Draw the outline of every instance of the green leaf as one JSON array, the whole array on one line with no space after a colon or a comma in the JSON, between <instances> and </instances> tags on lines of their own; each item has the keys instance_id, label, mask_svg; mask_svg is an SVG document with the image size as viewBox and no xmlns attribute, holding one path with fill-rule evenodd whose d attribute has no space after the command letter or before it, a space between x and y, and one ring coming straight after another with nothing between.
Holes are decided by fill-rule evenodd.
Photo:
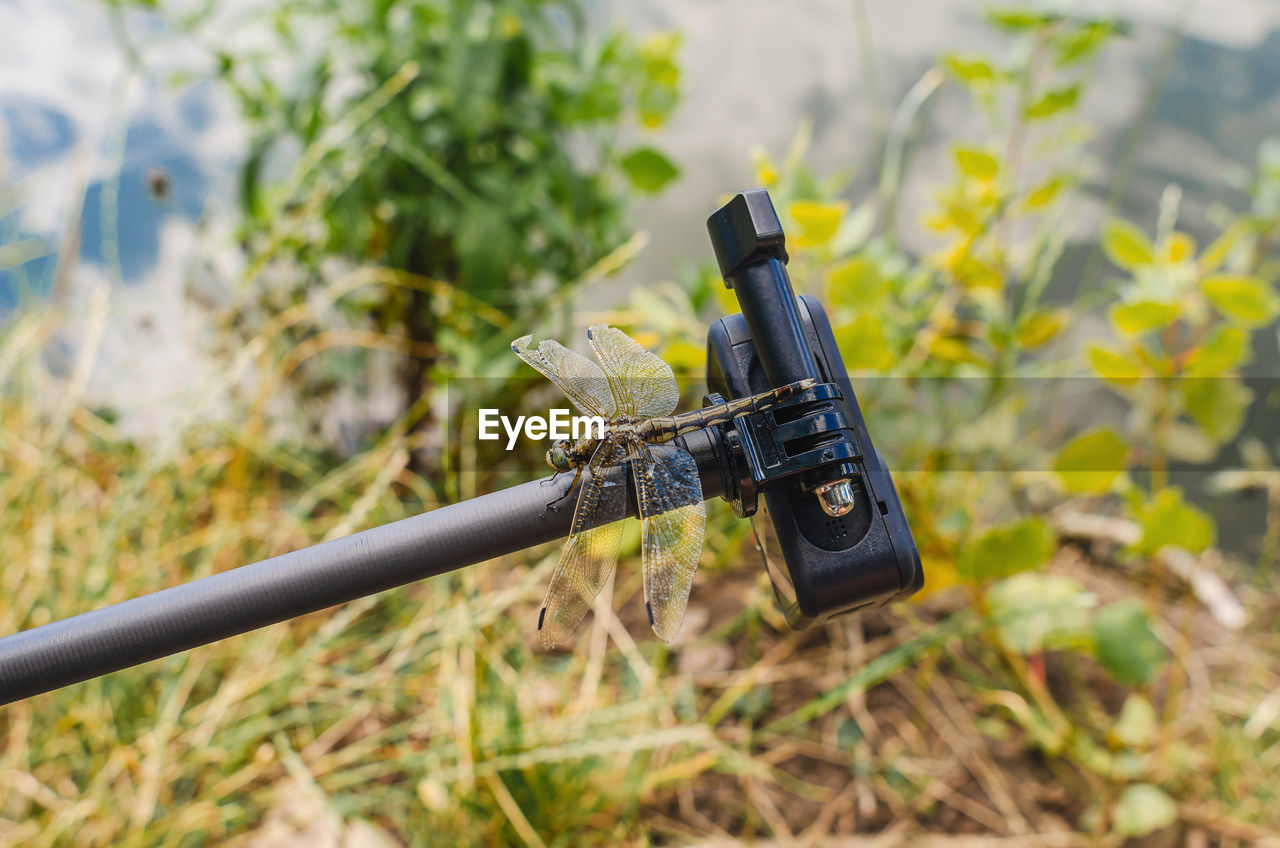
<instances>
[{"instance_id":1,"label":"green leaf","mask_svg":"<svg viewBox=\"0 0 1280 848\"><path fill-rule=\"evenodd\" d=\"M1058 196L1065 184L1063 177L1053 177L1030 191L1025 199L1024 204L1027 209L1040 209L1052 203Z\"/></svg>"},{"instance_id":2,"label":"green leaf","mask_svg":"<svg viewBox=\"0 0 1280 848\"><path fill-rule=\"evenodd\" d=\"M1121 354L1098 345L1092 345L1088 348L1087 355L1091 366L1102 379L1119 386L1131 386L1143 375L1141 364Z\"/></svg>"},{"instance_id":3,"label":"green leaf","mask_svg":"<svg viewBox=\"0 0 1280 848\"><path fill-rule=\"evenodd\" d=\"M680 172L676 165L660 152L653 148L641 147L630 151L621 158L620 163L623 169L635 187L645 192L652 193L658 192L670 182L678 177Z\"/></svg>"},{"instance_id":4,"label":"green leaf","mask_svg":"<svg viewBox=\"0 0 1280 848\"><path fill-rule=\"evenodd\" d=\"M1093 635L1095 656L1100 664L1118 681L1127 685L1143 685L1153 679L1167 658L1167 649L1152 631L1149 617L1139 600L1128 598L1099 609L1093 620Z\"/></svg>"},{"instance_id":5,"label":"green leaf","mask_svg":"<svg viewBox=\"0 0 1280 848\"><path fill-rule=\"evenodd\" d=\"M707 353L704 346L677 339L663 345L661 349L661 358L669 364L676 373L694 373L705 370Z\"/></svg>"},{"instance_id":6,"label":"green leaf","mask_svg":"<svg viewBox=\"0 0 1280 848\"><path fill-rule=\"evenodd\" d=\"M1149 238L1138 227L1122 219L1111 219L1104 225L1102 237L1102 246L1109 259L1119 267L1130 270L1135 268L1152 264L1154 260L1153 246Z\"/></svg>"},{"instance_id":7,"label":"green leaf","mask_svg":"<svg viewBox=\"0 0 1280 848\"><path fill-rule=\"evenodd\" d=\"M1080 89L1078 84L1072 84L1064 87L1047 91L1034 102L1026 108L1025 114L1027 118L1033 120L1049 118L1074 107L1078 101Z\"/></svg>"},{"instance_id":8,"label":"green leaf","mask_svg":"<svg viewBox=\"0 0 1280 848\"><path fill-rule=\"evenodd\" d=\"M876 198L872 197L865 201L845 216L832 239L830 246L833 254L842 256L849 254L863 246L874 231L877 220L877 207Z\"/></svg>"},{"instance_id":9,"label":"green leaf","mask_svg":"<svg viewBox=\"0 0 1280 848\"><path fill-rule=\"evenodd\" d=\"M1185 373L1192 377L1214 377L1226 373L1245 360L1248 350L1248 338L1245 332L1233 326L1222 326L1213 332L1207 340L1188 357Z\"/></svg>"},{"instance_id":10,"label":"green leaf","mask_svg":"<svg viewBox=\"0 0 1280 848\"><path fill-rule=\"evenodd\" d=\"M1116 741L1131 748L1147 748L1154 744L1158 735L1159 724L1156 712L1150 701L1140 694L1133 693L1126 699L1120 714L1111 732ZM1095 629L1097 626L1097 620L1106 609L1095 615Z\"/></svg>"},{"instance_id":11,"label":"green leaf","mask_svg":"<svg viewBox=\"0 0 1280 848\"><path fill-rule=\"evenodd\" d=\"M1253 398L1253 392L1242 384L1239 378L1231 377L1212 378L1187 380L1182 383L1182 391L1190 417L1219 444L1224 444L1234 438L1242 427L1247 409Z\"/></svg>"},{"instance_id":12,"label":"green leaf","mask_svg":"<svg viewBox=\"0 0 1280 848\"><path fill-rule=\"evenodd\" d=\"M964 173L979 180L986 182L995 178L999 170L999 161L995 156L983 150L977 148L961 146L955 146L953 150L953 155L960 170Z\"/></svg>"},{"instance_id":13,"label":"green leaf","mask_svg":"<svg viewBox=\"0 0 1280 848\"><path fill-rule=\"evenodd\" d=\"M827 275L827 291L828 301L833 307L846 306L856 311L875 309L889 293L889 280L881 273L877 263L865 256L858 255L853 257L830 270Z\"/></svg>"},{"instance_id":14,"label":"green leaf","mask_svg":"<svg viewBox=\"0 0 1280 848\"><path fill-rule=\"evenodd\" d=\"M1269 324L1280 312L1280 296L1262 279L1247 275L1217 274L1203 279L1202 286L1206 297L1223 315L1247 326L1259 326Z\"/></svg>"},{"instance_id":15,"label":"green leaf","mask_svg":"<svg viewBox=\"0 0 1280 848\"><path fill-rule=\"evenodd\" d=\"M941 362L955 364L985 365L986 361L964 338L945 336L935 336L929 344L929 356Z\"/></svg>"},{"instance_id":16,"label":"green leaf","mask_svg":"<svg viewBox=\"0 0 1280 848\"><path fill-rule=\"evenodd\" d=\"M1139 508L1137 518L1142 528L1142 536L1134 546L1136 553L1153 554L1166 545L1180 547L1192 552L1200 552L1214 543L1216 536L1216 529L1211 519L1201 510L1185 503L1180 488L1171 486L1162 490L1147 504Z\"/></svg>"},{"instance_id":17,"label":"green leaf","mask_svg":"<svg viewBox=\"0 0 1280 848\"><path fill-rule=\"evenodd\" d=\"M865 738L865 732L854 718L845 716L837 727L836 738L836 747L844 751L850 751L857 744Z\"/></svg>"},{"instance_id":18,"label":"green leaf","mask_svg":"<svg viewBox=\"0 0 1280 848\"><path fill-rule=\"evenodd\" d=\"M1116 31L1115 25L1109 22L1092 22L1058 39L1055 50L1055 60L1060 67L1066 67L1084 60L1095 53Z\"/></svg>"},{"instance_id":19,"label":"green leaf","mask_svg":"<svg viewBox=\"0 0 1280 848\"><path fill-rule=\"evenodd\" d=\"M984 227L984 215L975 201L966 197L944 202L941 214L936 216L932 220L931 226L940 231L944 231L951 226L966 235L972 236L981 232Z\"/></svg>"},{"instance_id":20,"label":"green leaf","mask_svg":"<svg viewBox=\"0 0 1280 848\"><path fill-rule=\"evenodd\" d=\"M655 83L664 87L673 88L679 84L680 72L676 57L683 40L683 34L676 32L667 31L655 33L646 37L640 42L638 51L646 76Z\"/></svg>"},{"instance_id":21,"label":"green leaf","mask_svg":"<svg viewBox=\"0 0 1280 848\"><path fill-rule=\"evenodd\" d=\"M1222 234L1209 245L1201 255L1199 262L1201 272L1207 274L1217 270L1227 259L1247 230L1247 223L1240 221L1236 221L1225 229Z\"/></svg>"},{"instance_id":22,"label":"green leaf","mask_svg":"<svg viewBox=\"0 0 1280 848\"><path fill-rule=\"evenodd\" d=\"M986 594L991 616L1003 641L1012 650L1022 654L1030 654L1052 647L1086 644L1090 627L1091 611L1097 599L1076 580L1068 577L1037 572L1025 572L995 583Z\"/></svg>"},{"instance_id":23,"label":"green leaf","mask_svg":"<svg viewBox=\"0 0 1280 848\"><path fill-rule=\"evenodd\" d=\"M961 549L958 561L958 572L973 582L980 583L1039 568L1050 558L1056 546L1056 537L1044 519L1032 516L1007 526L989 529Z\"/></svg>"},{"instance_id":24,"label":"green leaf","mask_svg":"<svg viewBox=\"0 0 1280 848\"><path fill-rule=\"evenodd\" d=\"M1066 316L1063 310L1046 310L1031 314L1021 321L1016 330L1015 338L1019 345L1026 348L1033 348L1038 347L1048 342L1060 332L1066 320Z\"/></svg>"},{"instance_id":25,"label":"green leaf","mask_svg":"<svg viewBox=\"0 0 1280 848\"><path fill-rule=\"evenodd\" d=\"M986 18L995 27L1011 32L1023 32L1051 24L1061 20L1061 15L1053 13L1041 13L1015 7L1008 9L995 9L986 11Z\"/></svg>"},{"instance_id":26,"label":"green leaf","mask_svg":"<svg viewBox=\"0 0 1280 848\"><path fill-rule=\"evenodd\" d=\"M1124 469L1128 450L1123 440L1111 429L1097 429L1082 434L1065 445L1055 459L1054 469L1066 490L1076 493L1100 494L1109 490L1115 480Z\"/></svg>"},{"instance_id":27,"label":"green leaf","mask_svg":"<svg viewBox=\"0 0 1280 848\"><path fill-rule=\"evenodd\" d=\"M942 62L945 68L962 83L969 85L989 85L997 79L998 73L986 60L980 57L964 57L952 55L943 58Z\"/></svg>"},{"instance_id":28,"label":"green leaf","mask_svg":"<svg viewBox=\"0 0 1280 848\"><path fill-rule=\"evenodd\" d=\"M833 332L842 356L849 370L866 370L885 371L894 364L894 357L885 336L880 318L875 313L864 313L848 324L838 328Z\"/></svg>"},{"instance_id":29,"label":"green leaf","mask_svg":"<svg viewBox=\"0 0 1280 848\"><path fill-rule=\"evenodd\" d=\"M1115 305L1110 312L1111 321L1120 332L1133 335L1164 327L1179 316L1180 308L1178 304L1153 301L1140 301L1132 303Z\"/></svg>"},{"instance_id":30,"label":"green leaf","mask_svg":"<svg viewBox=\"0 0 1280 848\"><path fill-rule=\"evenodd\" d=\"M1134 784L1125 788L1117 802L1113 815L1113 829L1117 835L1127 837L1142 837L1154 831L1174 824L1177 819L1177 805L1167 793L1155 786L1148 784Z\"/></svg>"},{"instance_id":31,"label":"green leaf","mask_svg":"<svg viewBox=\"0 0 1280 848\"><path fill-rule=\"evenodd\" d=\"M794 237L794 244L798 247L814 247L828 243L835 235L848 208L848 204L843 202L827 203L804 200L791 203L788 208L788 212L801 231Z\"/></svg>"}]
</instances>

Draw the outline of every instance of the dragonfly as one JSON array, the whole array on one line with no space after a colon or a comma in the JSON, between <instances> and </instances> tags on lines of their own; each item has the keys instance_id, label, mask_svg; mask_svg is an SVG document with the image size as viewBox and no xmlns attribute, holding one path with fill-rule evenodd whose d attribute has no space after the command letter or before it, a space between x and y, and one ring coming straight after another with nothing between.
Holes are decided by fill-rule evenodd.
<instances>
[{"instance_id":1,"label":"dragonfly","mask_svg":"<svg viewBox=\"0 0 1280 848\"><path fill-rule=\"evenodd\" d=\"M646 608L652 629L663 642L672 642L679 633L703 544L706 515L697 465L692 456L672 441L679 436L765 409L809 389L816 380L803 380L756 395L674 415L680 392L670 365L622 331L602 323L590 326L587 337L599 364L551 339L531 347L532 334L513 340L512 351L556 385L583 414L604 418L605 430L575 441L555 440L546 455L547 463L556 471L576 474L568 493L578 490L569 538L553 573L539 617L539 638L544 647L555 647L569 640L615 569L627 507L626 464L630 467L642 530L642 570Z\"/></svg>"}]
</instances>

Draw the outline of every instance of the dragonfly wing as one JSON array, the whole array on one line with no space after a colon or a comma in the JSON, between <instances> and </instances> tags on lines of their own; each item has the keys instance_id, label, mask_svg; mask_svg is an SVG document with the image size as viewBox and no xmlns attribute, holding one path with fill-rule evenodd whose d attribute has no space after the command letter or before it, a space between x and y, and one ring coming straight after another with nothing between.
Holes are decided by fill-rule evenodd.
<instances>
[{"instance_id":1,"label":"dragonfly wing","mask_svg":"<svg viewBox=\"0 0 1280 848\"><path fill-rule=\"evenodd\" d=\"M614 461L621 458L621 453L613 443L605 442L599 447L584 471L570 535L550 582L539 620L539 637L544 647L552 647L564 643L577 628L612 573L616 563L626 509L625 466L614 466Z\"/></svg>"},{"instance_id":2,"label":"dragonfly wing","mask_svg":"<svg viewBox=\"0 0 1280 848\"><path fill-rule=\"evenodd\" d=\"M696 463L688 453L674 445L644 445L640 456L632 464L642 521L642 559L646 604L652 627L661 639L669 643L678 635L702 549L706 515Z\"/></svg>"},{"instance_id":3,"label":"dragonfly wing","mask_svg":"<svg viewBox=\"0 0 1280 848\"><path fill-rule=\"evenodd\" d=\"M520 358L533 367L554 383L574 404L582 413L609 418L614 417L616 406L608 378L599 366L585 357L552 340L544 340L536 347L529 347L532 335L527 335L512 341L512 349Z\"/></svg>"},{"instance_id":4,"label":"dragonfly wing","mask_svg":"<svg viewBox=\"0 0 1280 848\"><path fill-rule=\"evenodd\" d=\"M598 324L589 327L588 336L593 349L603 368L615 399L618 414L635 416L642 419L669 416L675 409L679 399L679 388L670 365L621 331L605 324Z\"/></svg>"}]
</instances>

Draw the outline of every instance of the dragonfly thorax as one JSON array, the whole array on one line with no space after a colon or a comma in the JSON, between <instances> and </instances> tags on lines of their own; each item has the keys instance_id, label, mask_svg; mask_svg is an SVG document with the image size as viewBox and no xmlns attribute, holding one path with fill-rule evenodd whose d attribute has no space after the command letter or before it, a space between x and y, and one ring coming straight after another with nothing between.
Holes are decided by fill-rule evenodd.
<instances>
[{"instance_id":1,"label":"dragonfly thorax","mask_svg":"<svg viewBox=\"0 0 1280 848\"><path fill-rule=\"evenodd\" d=\"M551 448L546 452L546 460L549 466L558 472L569 472L584 466L589 460L602 440L597 438L584 438L574 442L563 440L554 441Z\"/></svg>"}]
</instances>

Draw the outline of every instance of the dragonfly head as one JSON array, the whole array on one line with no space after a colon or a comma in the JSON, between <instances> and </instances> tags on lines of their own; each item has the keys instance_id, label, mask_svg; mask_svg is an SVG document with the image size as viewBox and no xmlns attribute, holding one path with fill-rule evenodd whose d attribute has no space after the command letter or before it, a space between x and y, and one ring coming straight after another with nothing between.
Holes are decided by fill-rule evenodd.
<instances>
[{"instance_id":1,"label":"dragonfly head","mask_svg":"<svg viewBox=\"0 0 1280 848\"><path fill-rule=\"evenodd\" d=\"M546 456L546 460L549 466L559 472L567 472L572 470L569 455L570 443L564 439L559 441L554 442L552 448L547 451Z\"/></svg>"}]
</instances>

